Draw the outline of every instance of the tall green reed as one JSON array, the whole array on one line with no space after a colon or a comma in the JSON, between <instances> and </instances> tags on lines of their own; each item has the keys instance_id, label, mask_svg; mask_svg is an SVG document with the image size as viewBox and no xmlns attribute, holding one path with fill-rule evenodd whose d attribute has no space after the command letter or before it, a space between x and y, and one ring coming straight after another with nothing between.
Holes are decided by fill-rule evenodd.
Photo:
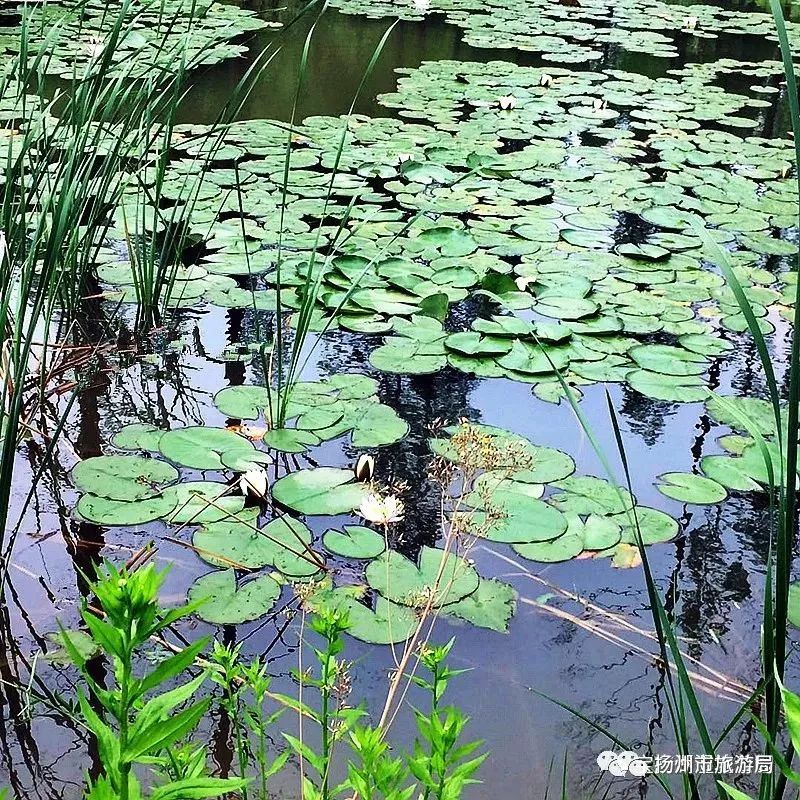
<instances>
[{"instance_id":1,"label":"tall green reed","mask_svg":"<svg viewBox=\"0 0 800 800\"><path fill-rule=\"evenodd\" d=\"M190 58L169 50L173 69L158 69L143 81L135 53L120 46L139 21L135 0L124 0L104 14L104 41L82 68L75 67L51 100L44 99L49 69L66 25L58 19L44 31L32 7L23 4L18 34L18 51L0 73L0 93L5 131L0 149L5 174L0 187L0 230L3 244L0 253L0 327L3 341L0 365L0 578L6 565L17 527L9 530L9 504L17 445L24 436L41 433L46 441L48 459L63 428L74 392L47 425L42 413L48 380L57 374L66 345L87 343L79 324L79 310L93 284L95 260L112 224L111 211L121 202L133 176L160 170L164 149L163 133L170 127L188 85L190 69L202 60L202 53ZM22 510L32 498L45 465L34 476ZM140 284L154 285L161 276L149 273ZM171 12L166 31L178 24L178 12ZM167 53L165 36L154 58ZM82 375L73 375L79 390Z\"/></svg>"}]
</instances>

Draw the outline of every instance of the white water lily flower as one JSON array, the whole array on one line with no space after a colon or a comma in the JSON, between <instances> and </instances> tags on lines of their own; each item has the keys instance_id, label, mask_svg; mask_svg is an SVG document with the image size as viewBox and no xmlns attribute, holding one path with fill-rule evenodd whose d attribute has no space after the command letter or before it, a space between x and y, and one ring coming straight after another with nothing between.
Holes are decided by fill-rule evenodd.
<instances>
[{"instance_id":1,"label":"white water lily flower","mask_svg":"<svg viewBox=\"0 0 800 800\"><path fill-rule=\"evenodd\" d=\"M354 468L354 475L359 482L368 482L372 480L375 470L375 460L373 456L366 454L362 454L358 459Z\"/></svg>"},{"instance_id":2,"label":"white water lily flower","mask_svg":"<svg viewBox=\"0 0 800 800\"><path fill-rule=\"evenodd\" d=\"M510 94L505 96L498 98L498 103L501 110L511 110L515 108L517 104L517 99L512 95Z\"/></svg>"},{"instance_id":3,"label":"white water lily flower","mask_svg":"<svg viewBox=\"0 0 800 800\"><path fill-rule=\"evenodd\" d=\"M415 10L419 12L427 12L430 8L430 0L414 0L413 3Z\"/></svg>"},{"instance_id":4,"label":"white water lily flower","mask_svg":"<svg viewBox=\"0 0 800 800\"><path fill-rule=\"evenodd\" d=\"M85 46L86 52L92 57L96 57L102 54L105 48L105 42L97 36L90 36Z\"/></svg>"},{"instance_id":5,"label":"white water lily flower","mask_svg":"<svg viewBox=\"0 0 800 800\"><path fill-rule=\"evenodd\" d=\"M520 276L515 279L516 285L521 292L526 291L529 284L535 282L535 278L528 276Z\"/></svg>"},{"instance_id":6,"label":"white water lily flower","mask_svg":"<svg viewBox=\"0 0 800 800\"><path fill-rule=\"evenodd\" d=\"M550 75L545 73L540 76L539 84L542 86L549 86L553 81L553 77Z\"/></svg>"},{"instance_id":7,"label":"white water lily flower","mask_svg":"<svg viewBox=\"0 0 800 800\"><path fill-rule=\"evenodd\" d=\"M382 525L399 522L404 518L404 505L396 496L390 495L383 498L375 494L369 494L362 502L359 508L359 513L365 520Z\"/></svg>"},{"instance_id":8,"label":"white water lily flower","mask_svg":"<svg viewBox=\"0 0 800 800\"><path fill-rule=\"evenodd\" d=\"M414 159L414 155L409 153L400 153L397 157L399 162L401 164Z\"/></svg>"},{"instance_id":9,"label":"white water lily flower","mask_svg":"<svg viewBox=\"0 0 800 800\"><path fill-rule=\"evenodd\" d=\"M698 18L695 16L689 16L683 19L683 28L686 30L695 30L697 26L698 22Z\"/></svg>"},{"instance_id":10,"label":"white water lily flower","mask_svg":"<svg viewBox=\"0 0 800 800\"><path fill-rule=\"evenodd\" d=\"M593 108L596 110L601 110L607 108L607 101L603 99L597 98L593 102Z\"/></svg>"},{"instance_id":11,"label":"white water lily flower","mask_svg":"<svg viewBox=\"0 0 800 800\"><path fill-rule=\"evenodd\" d=\"M266 471L261 468L257 468L244 472L239 479L239 487L242 493L246 496L250 495L258 499L263 499L267 493L268 485L268 479Z\"/></svg>"}]
</instances>

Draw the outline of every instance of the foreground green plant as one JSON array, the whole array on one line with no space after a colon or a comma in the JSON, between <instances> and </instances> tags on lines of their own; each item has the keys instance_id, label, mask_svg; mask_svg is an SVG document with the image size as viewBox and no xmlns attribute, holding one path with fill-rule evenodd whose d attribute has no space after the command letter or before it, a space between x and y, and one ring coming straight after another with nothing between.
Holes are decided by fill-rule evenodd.
<instances>
[{"instance_id":1,"label":"foreground green plant","mask_svg":"<svg viewBox=\"0 0 800 800\"><path fill-rule=\"evenodd\" d=\"M268 800L268 779L282 769L291 754L287 749L270 760L267 745L267 732L270 726L276 722L283 712L283 708L279 707L270 713L265 712L265 703L273 698L270 692L271 678L267 673L266 665L256 660L247 665L241 662L241 645L227 646L215 641L210 659L213 665L212 679L223 688L223 697L220 704L230 719L234 746L240 777L245 778L250 764L254 761L257 778L254 794L261 800ZM241 793L245 800L249 797L248 788L244 787Z\"/></svg>"},{"instance_id":2,"label":"foreground green plant","mask_svg":"<svg viewBox=\"0 0 800 800\"><path fill-rule=\"evenodd\" d=\"M178 800L182 798L211 798L243 788L245 782L240 779L210 778L205 767L204 750L194 748L174 750L194 730L209 708L210 698L190 702L208 681L207 670L167 691L165 684L188 673L208 639L201 639L157 663L154 667L137 676L137 663L150 639L193 611L192 605L166 611L158 603L158 592L165 576L150 565L133 572L107 564L92 587L103 615L101 619L84 601L81 616L94 642L113 665L113 681L110 687L100 686L91 675L84 655L78 650L69 634L62 629L62 642L89 692L78 691L78 703L82 721L96 738L103 774L88 783L87 800ZM146 795L133 768L143 764L160 765L160 784Z\"/></svg>"},{"instance_id":3,"label":"foreground green plant","mask_svg":"<svg viewBox=\"0 0 800 800\"><path fill-rule=\"evenodd\" d=\"M312 647L315 665L294 672L299 688L297 697L272 692L266 664L257 658L245 665L240 646L215 644L207 662L201 657L209 638L202 638L139 673L138 664L145 658L152 665L151 642L163 643L163 631L195 610L197 604L166 610L159 605L158 594L166 573L156 571L152 564L134 571L105 564L92 588L99 604L97 612L84 601L80 615L89 633L61 630L59 641L89 692L79 689L74 714L96 739L102 770L97 778L88 780L86 800L191 800L236 792L243 799L268 800L268 779L283 769L292 754L299 760L303 799L325 800L350 798L396 800L458 800L488 754L474 755L482 742L463 740L468 719L459 708L442 704L450 680L462 672L447 666L453 640L442 646L421 645L417 652L422 676L413 671L405 677L430 695L429 709L413 709L418 734L411 753L391 754L386 725L361 725L367 709L347 704L352 690L349 662L341 658L348 621L345 613L324 608L309 618L309 626L323 644ZM211 682L223 688L219 705L229 717L238 776L222 779L208 775L206 748L191 741L192 733L211 711L211 697L193 699ZM273 756L268 750L268 730L277 724L286 708L298 713L298 734L280 731L288 746ZM100 686L87 665L95 657L106 657L113 667L110 687ZM335 754L341 748L346 762L346 777L335 786L331 780ZM155 774L151 791L145 791L134 770L146 766Z\"/></svg>"},{"instance_id":4,"label":"foreground green plant","mask_svg":"<svg viewBox=\"0 0 800 800\"><path fill-rule=\"evenodd\" d=\"M303 764L308 764L316 775L316 781L303 774L303 799L312 800L357 796L365 800L382 797L386 800L406 800L413 796L428 800L458 800L467 785L475 782L474 775L488 754L469 758L481 745L480 741L464 742L463 735L468 719L458 708L441 704L448 682L462 671L449 669L446 662L455 640L443 646L422 645L418 652L420 666L427 672L423 677L411 673L405 677L430 694L431 704L428 710L414 709L418 734L411 754L391 757L384 726L361 725L366 709L348 706L346 701L351 691L350 663L337 657L344 647L342 635L348 628L346 613L323 608L311 620L311 629L323 639L323 647L313 649L317 667L294 673L302 690L300 699L281 696L286 705L299 713L301 721L309 721L319 730L320 750L315 752L304 736L283 735ZM346 780L333 788L330 783L332 760L337 745L349 748ZM306 686L317 691L320 702L318 711L302 699Z\"/></svg>"}]
</instances>

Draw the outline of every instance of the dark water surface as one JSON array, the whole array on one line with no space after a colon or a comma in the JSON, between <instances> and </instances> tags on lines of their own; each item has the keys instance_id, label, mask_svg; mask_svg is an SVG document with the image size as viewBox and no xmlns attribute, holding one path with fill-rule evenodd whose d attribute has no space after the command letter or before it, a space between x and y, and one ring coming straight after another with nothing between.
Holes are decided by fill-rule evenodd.
<instances>
[{"instance_id":1,"label":"dark water surface","mask_svg":"<svg viewBox=\"0 0 800 800\"><path fill-rule=\"evenodd\" d=\"M437 624L436 640L457 636L452 665L472 670L452 683L450 699L472 717L471 731L492 754L480 772L485 785L470 789L468 796L540 800L568 758L572 800L588 797L598 774L594 759L609 741L541 695L565 702L643 751L672 752L670 726L663 693L664 676L653 662L654 641L598 617L594 604L646 631L652 627L640 570L614 569L608 560L581 560L548 566L514 560L510 548L495 544L474 551L480 574L511 581L521 598L508 635L443 621ZM609 389L622 429L639 504L662 508L682 523L678 540L648 550L668 608L678 622L686 651L709 667L751 686L758 675L759 614L767 546L767 509L763 499L736 495L720 507L685 506L662 496L652 484L660 472L693 470L702 456L721 451L714 439L720 434L698 403L681 405L650 400L616 384ZM27 679L33 661L60 617L67 626L76 622L76 602L87 591L83 577L100 555L121 561L153 538L158 542L160 563L172 563L165 596L176 602L206 566L188 549L164 537L166 529L158 523L118 534L68 517L75 498L66 476L72 461L60 456L47 469L43 490L25 519L17 549L6 605L0 617L0 729L0 786L9 785L15 798L78 798L83 770L96 768L96 758L76 724L42 708L29 721L25 715L26 696L9 685ZM526 384L504 380L481 381L449 368L433 376L394 376L373 372L366 360L377 339L339 332L323 339L308 377L340 371L371 372L380 382L380 397L412 425L409 438L380 452L378 470L408 482L408 514L402 530L407 553L433 541L438 527L438 499L425 480L428 429L437 419L469 419L503 427L572 454L580 474L605 474L568 405L555 406L535 400ZM98 384L78 397L66 436L80 459L100 454L113 433L147 407L164 426L224 422L210 399L220 388L259 379L250 366L217 358L226 344L254 339L254 312L209 307L182 315L180 343L173 345L153 339L154 359L127 364L124 356L109 356ZM327 11L317 24L297 116L345 113L352 102L365 67L389 23ZM537 61L535 54L473 48L461 42L461 30L435 17L423 23L399 23L355 105L356 113L386 115L375 96L395 88L394 69L436 59ZM251 57L271 42L283 46L242 110L242 117L288 119L297 80L299 55L311 22L308 16L287 31L261 33L251 45ZM609 48L597 68L617 68L658 76L685 62L730 57L756 60L773 54L772 45L725 36L697 41L677 60L656 59ZM293 691L287 670L297 665L297 626L277 612L262 622L223 631L229 641L244 640L246 653L268 653L279 690ZM210 68L200 76L183 109L183 122L211 122L252 61L242 59ZM356 696L378 710L382 705L392 651L349 641ZM709 387L759 395L763 382L754 347L747 338L730 359L710 371ZM603 386L588 387L582 407L606 451L615 452ZM22 450L14 499L20 505L43 455L32 443ZM214 760L223 772L231 762L224 719L212 718L206 731ZM713 730L720 730L736 710L734 702L701 692ZM609 798L662 797L656 783L644 788L629 777L611 786ZM556 605L574 616L570 619L537 606L536 599L557 589L574 594L580 602ZM49 690L73 694L69 678L41 662L35 668ZM323 464L352 463L353 453L336 441L313 452ZM295 12L266 3L244 3L271 20L287 22ZM787 344L786 325L773 318L776 365L783 363ZM395 741L408 743L414 734L407 709L395 722ZM284 797L296 797L296 775L288 774L276 786ZM765 115L761 132L770 135L784 127L779 115ZM211 630L201 623L187 623L182 632L187 638ZM98 326L106 308L87 309L87 320ZM321 534L330 521L316 516L308 521ZM731 753L745 747L749 732L744 729ZM589 629L601 623L609 638Z\"/></svg>"}]
</instances>

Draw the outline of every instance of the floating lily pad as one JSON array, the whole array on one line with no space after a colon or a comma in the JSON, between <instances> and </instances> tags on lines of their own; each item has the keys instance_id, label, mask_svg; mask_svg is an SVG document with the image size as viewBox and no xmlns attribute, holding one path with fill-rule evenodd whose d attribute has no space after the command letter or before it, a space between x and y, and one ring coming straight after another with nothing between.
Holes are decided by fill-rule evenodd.
<instances>
[{"instance_id":1,"label":"floating lily pad","mask_svg":"<svg viewBox=\"0 0 800 800\"><path fill-rule=\"evenodd\" d=\"M675 538L679 532L679 523L664 512L647 507L636 506L634 510L616 515L612 518L622 527L622 542L629 544L638 544L637 529L641 537L642 542L646 545L669 541Z\"/></svg>"},{"instance_id":2,"label":"floating lily pad","mask_svg":"<svg viewBox=\"0 0 800 800\"><path fill-rule=\"evenodd\" d=\"M164 456L175 463L198 470L222 470L224 466L221 457L224 453L227 456L248 457L255 449L250 441L229 430L218 428L197 426L177 429L165 432L159 441L159 449Z\"/></svg>"},{"instance_id":3,"label":"floating lily pad","mask_svg":"<svg viewBox=\"0 0 800 800\"><path fill-rule=\"evenodd\" d=\"M627 379L632 388L644 395L656 399L675 402L697 402L703 400L707 395L707 391L703 382L699 377L691 375L687 376L674 376L640 369L628 372Z\"/></svg>"},{"instance_id":4,"label":"floating lily pad","mask_svg":"<svg viewBox=\"0 0 800 800\"><path fill-rule=\"evenodd\" d=\"M183 482L172 489L177 500L167 520L172 524L203 524L230 519L244 508L245 498L241 496L232 496L228 493L229 487L224 484L204 481Z\"/></svg>"},{"instance_id":5,"label":"floating lily pad","mask_svg":"<svg viewBox=\"0 0 800 800\"><path fill-rule=\"evenodd\" d=\"M344 527L343 531L332 529L328 530L323 536L322 542L326 549L335 554L346 558L371 559L381 554L386 548L386 543L383 535L372 529L362 526L350 525Z\"/></svg>"},{"instance_id":6,"label":"floating lily pad","mask_svg":"<svg viewBox=\"0 0 800 800\"><path fill-rule=\"evenodd\" d=\"M736 491L762 491L762 487L751 477L739 459L720 455L712 455L702 457L700 464L702 470L707 477L726 488Z\"/></svg>"},{"instance_id":7,"label":"floating lily pad","mask_svg":"<svg viewBox=\"0 0 800 800\"><path fill-rule=\"evenodd\" d=\"M322 467L297 471L285 476L277 481L272 488L272 495L275 500L301 513L313 515L317 514L332 515L347 513L358 507L369 491L364 484L354 482L354 474L350 470Z\"/></svg>"},{"instance_id":8,"label":"floating lily pad","mask_svg":"<svg viewBox=\"0 0 800 800\"><path fill-rule=\"evenodd\" d=\"M598 515L618 514L631 509L634 504L634 499L627 490L614 486L606 480L589 476L572 476L553 484L563 492L554 496L549 500L562 511L581 515L600 514Z\"/></svg>"},{"instance_id":9,"label":"floating lily pad","mask_svg":"<svg viewBox=\"0 0 800 800\"><path fill-rule=\"evenodd\" d=\"M315 592L309 602L312 608L326 607L346 613L348 623L348 633L358 639L373 644L391 644L400 643L408 639L417 628L418 620L414 611L406 606L394 603L380 595L377 596L374 610L358 600L353 593L344 588L335 588Z\"/></svg>"},{"instance_id":10,"label":"floating lily pad","mask_svg":"<svg viewBox=\"0 0 800 800\"><path fill-rule=\"evenodd\" d=\"M461 600L446 606L446 613L464 620L474 625L499 632L507 632L510 621L515 611L516 605L516 597L513 587L506 583L493 579L481 578L478 587L475 592Z\"/></svg>"},{"instance_id":11,"label":"floating lily pad","mask_svg":"<svg viewBox=\"0 0 800 800\"><path fill-rule=\"evenodd\" d=\"M712 480L696 474L672 472L663 474L658 478L662 482L657 487L661 493L671 498L682 502L696 504L714 504L723 501L727 495L724 487Z\"/></svg>"},{"instance_id":12,"label":"floating lily pad","mask_svg":"<svg viewBox=\"0 0 800 800\"><path fill-rule=\"evenodd\" d=\"M175 509L178 499L174 491L170 487L159 496L142 499L131 502L98 497L91 494L85 494L79 500L76 506L76 513L83 520L100 525L114 527L120 526L141 525L167 516Z\"/></svg>"},{"instance_id":13,"label":"floating lily pad","mask_svg":"<svg viewBox=\"0 0 800 800\"><path fill-rule=\"evenodd\" d=\"M512 544L513 549L522 557L529 560L548 563L552 563L571 560L580 554L584 548L583 539L578 533L567 533L551 541L539 542L528 544Z\"/></svg>"},{"instance_id":14,"label":"floating lily pad","mask_svg":"<svg viewBox=\"0 0 800 800\"><path fill-rule=\"evenodd\" d=\"M157 451L159 447L159 441L164 431L149 423L133 423L122 428L112 437L111 441L114 446L123 450L132 450Z\"/></svg>"},{"instance_id":15,"label":"floating lily pad","mask_svg":"<svg viewBox=\"0 0 800 800\"><path fill-rule=\"evenodd\" d=\"M108 499L124 501L132 501L155 497L160 494L166 485L177 480L180 474L174 467L159 460L137 456L98 456L78 462L72 473L72 479L77 489Z\"/></svg>"},{"instance_id":16,"label":"floating lily pad","mask_svg":"<svg viewBox=\"0 0 800 800\"><path fill-rule=\"evenodd\" d=\"M234 569L215 571L202 576L190 587L188 599L190 603L201 602L196 614L206 622L222 625L240 624L255 620L268 613L274 606L281 592L281 587L275 579L268 575L261 575L238 585Z\"/></svg>"},{"instance_id":17,"label":"floating lily pad","mask_svg":"<svg viewBox=\"0 0 800 800\"><path fill-rule=\"evenodd\" d=\"M369 585L393 602L413 606L425 605L432 592L435 607L456 603L476 591L479 584L479 577L475 569L458 555L423 545L419 558L419 566L394 550L388 550L367 565L366 575Z\"/></svg>"},{"instance_id":18,"label":"floating lily pad","mask_svg":"<svg viewBox=\"0 0 800 800\"><path fill-rule=\"evenodd\" d=\"M490 516L481 511L469 512L466 517L470 532L484 536L492 541L508 543L522 543L548 541L559 537L567 528L567 520L561 512L544 502L524 494L507 491L494 491L490 499L491 507Z\"/></svg>"}]
</instances>

